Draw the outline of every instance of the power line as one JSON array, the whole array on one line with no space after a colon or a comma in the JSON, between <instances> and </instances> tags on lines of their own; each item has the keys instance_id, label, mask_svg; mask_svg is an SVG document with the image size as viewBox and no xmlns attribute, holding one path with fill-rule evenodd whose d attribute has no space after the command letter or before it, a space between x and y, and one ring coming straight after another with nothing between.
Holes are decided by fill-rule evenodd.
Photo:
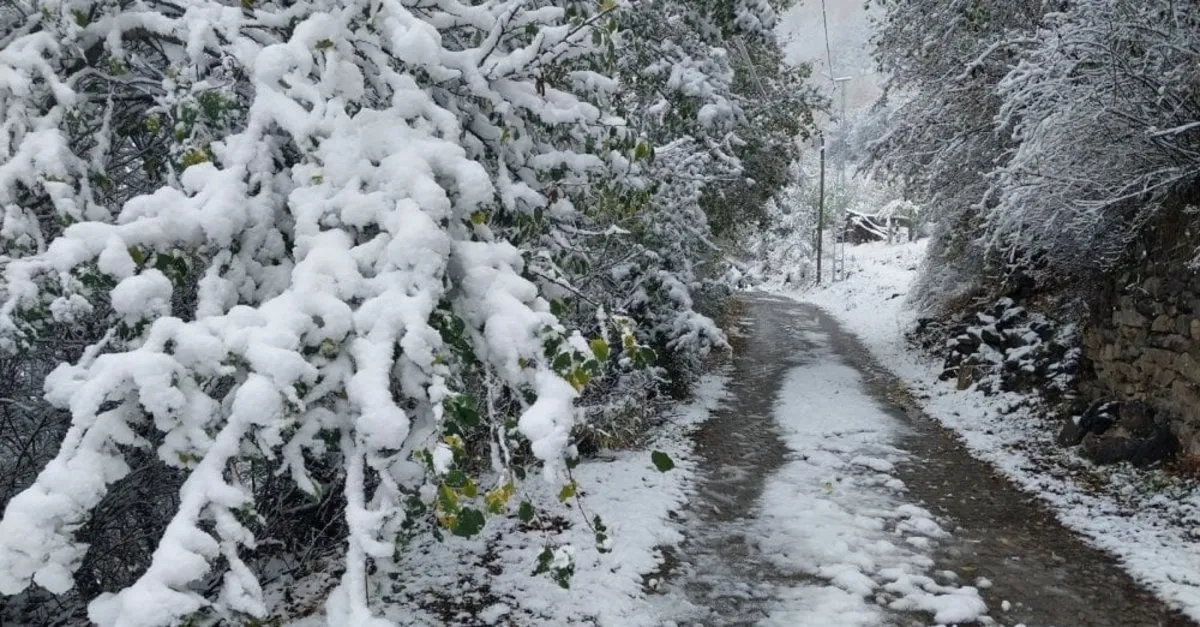
<instances>
[{"instance_id":1,"label":"power line","mask_svg":"<svg viewBox=\"0 0 1200 627\"><path fill-rule=\"evenodd\" d=\"M741 36L736 34L733 39L737 45L747 65L751 75L758 87L760 92L764 99L764 103L769 101L767 93L764 86L757 73L755 65Z\"/></svg>"},{"instance_id":2,"label":"power line","mask_svg":"<svg viewBox=\"0 0 1200 627\"><path fill-rule=\"evenodd\" d=\"M829 74L829 78L833 83L835 78L833 68L828 26L826 0L821 0L823 26Z\"/></svg>"},{"instance_id":3,"label":"power line","mask_svg":"<svg viewBox=\"0 0 1200 627\"><path fill-rule=\"evenodd\" d=\"M823 132L817 131L820 139L820 174L818 216L816 228L816 282L818 286L821 282L823 249L825 190L825 140ZM834 77L828 27L826 0L821 0L822 17L828 68L829 72L828 76L836 89L836 84Z\"/></svg>"}]
</instances>

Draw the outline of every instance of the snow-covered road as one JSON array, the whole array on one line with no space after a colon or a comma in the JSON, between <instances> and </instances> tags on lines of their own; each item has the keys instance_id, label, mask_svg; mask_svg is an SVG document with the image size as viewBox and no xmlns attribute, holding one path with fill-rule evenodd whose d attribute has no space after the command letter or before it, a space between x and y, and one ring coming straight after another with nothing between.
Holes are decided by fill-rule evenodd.
<instances>
[{"instance_id":1,"label":"snow-covered road","mask_svg":"<svg viewBox=\"0 0 1200 627\"><path fill-rule=\"evenodd\" d=\"M775 408L775 418L790 450L789 462L767 481L756 526L761 529L761 545L773 563L785 572L815 576L818 581L785 589L771 608L770 625L839 625L867 627L886 623L885 609L924 611L939 623L956 623L978 618L987 610L975 587L956 585L954 578L942 586L934 577L931 550L948 535L930 513L905 496L905 483L896 476L896 464L910 457L896 446L906 427L868 395L857 371L845 364L823 344L817 362L793 368L785 377Z\"/></svg>"},{"instance_id":2,"label":"snow-covered road","mask_svg":"<svg viewBox=\"0 0 1200 627\"><path fill-rule=\"evenodd\" d=\"M987 608L975 587L935 573L934 549L949 535L928 511L905 496L905 485L896 475L896 465L909 457L897 444L909 427L872 398L857 372L837 355L814 312L776 298L749 297L727 409L706 423L699 433L700 452L711 473L702 480L698 499L684 528L689 538L678 551L678 567L658 608L665 620L681 625L858 625L950 623L978 619Z\"/></svg>"},{"instance_id":3,"label":"snow-covered road","mask_svg":"<svg viewBox=\"0 0 1200 627\"><path fill-rule=\"evenodd\" d=\"M907 413L885 396L890 382L857 342L816 308L762 295L746 298L727 402L698 432L698 492L680 526L687 539L673 551L659 597L651 602L665 625L719 625L846 626L965 624L1103 626L1187 624L1139 588L1105 554L1092 550L1011 485L995 477L944 430L915 412Z\"/></svg>"}]
</instances>

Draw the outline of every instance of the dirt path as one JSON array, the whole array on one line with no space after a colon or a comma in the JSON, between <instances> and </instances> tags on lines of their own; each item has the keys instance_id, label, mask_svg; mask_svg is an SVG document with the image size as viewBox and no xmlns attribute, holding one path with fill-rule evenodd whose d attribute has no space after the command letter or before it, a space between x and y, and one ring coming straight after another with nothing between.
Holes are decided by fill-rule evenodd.
<instances>
[{"instance_id":1,"label":"dirt path","mask_svg":"<svg viewBox=\"0 0 1200 627\"><path fill-rule=\"evenodd\" d=\"M938 544L933 571L954 571L965 584L985 577L992 585L979 591L990 609L986 624L1071 627L1188 626L1196 624L1166 608L1127 576L1108 555L1089 547L1065 528L1041 505L992 472L987 465L971 458L953 436L919 412L895 381L874 363L860 344L817 308L757 294L744 299L743 321L736 335L730 400L695 436L707 474L701 476L697 497L683 524L688 540L669 557L662 592L670 599L667 625L738 625L783 624L771 614L791 589L824 585L819 579L789 574L777 568L755 536L760 497L768 480L793 453L780 437L773 410L783 377L795 367L830 358L830 354L859 371L870 395L904 427L894 445L908 453L894 472L907 486L904 498L933 512L952 536ZM888 612L885 625L932 625L929 614Z\"/></svg>"}]
</instances>

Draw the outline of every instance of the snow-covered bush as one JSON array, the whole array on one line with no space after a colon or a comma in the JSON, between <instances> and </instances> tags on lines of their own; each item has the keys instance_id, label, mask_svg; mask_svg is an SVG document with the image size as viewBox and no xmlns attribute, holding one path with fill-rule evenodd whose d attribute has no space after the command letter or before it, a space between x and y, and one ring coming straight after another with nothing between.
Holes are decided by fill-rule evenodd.
<instances>
[{"instance_id":1,"label":"snow-covered bush","mask_svg":"<svg viewBox=\"0 0 1200 627\"><path fill-rule=\"evenodd\" d=\"M577 181L606 168L619 149L583 155L583 139L602 118L594 105L542 82L541 71L588 49L592 30L566 23L561 10L526 9L516 2L469 6L444 1L431 9L412 9L400 3L233 7L219 5L50 7L29 17L29 28L4 48L17 70L6 87L13 103L39 83L50 93L10 128L9 191L39 189L64 229L51 240L21 211L31 204L16 198L4 233L31 252L6 264L1 324L8 345L19 351L47 327L106 307L111 327L75 364L62 364L45 381L49 401L72 412L72 425L57 454L31 486L8 502L0 530L0 590L11 595L34 583L54 593L67 591L86 550L75 535L80 524L131 469L126 449L155 449L160 463L186 471L178 503L143 574L129 586L91 602L89 618L101 624L166 624L210 606L220 614L263 615L261 588L242 556L256 547L255 462L269 460L314 499L331 488L317 479L329 451L337 450L349 543L342 586L329 601L330 620L364 625L370 616L362 580L369 563L388 560L417 488L448 484L460 440L439 441L455 420L470 428L472 368L485 370L487 393L523 398L516 430L502 431L505 416L485 415L501 449L519 432L551 478L561 466L574 413L572 402L604 340L587 341L559 325L535 285L522 275L526 262L520 250L488 230L488 213L560 206L546 198L536 172L568 162ZM112 95L107 103L73 74L78 63L133 89L146 110L129 137L111 128ZM161 159L145 177L158 188L113 207L91 188L110 171L151 170L150 159ZM151 149L131 164L117 147L145 133L169 133L164 154ZM439 519L450 531L467 534L480 525L477 511L448 502ZM554 143L529 128L536 122L578 137ZM213 600L200 593L216 565L222 591ZM158 54L141 54L125 40L153 39ZM452 14L472 25L438 33ZM101 140L75 142L73 123Z\"/></svg>"},{"instance_id":2,"label":"snow-covered bush","mask_svg":"<svg viewBox=\"0 0 1200 627\"><path fill-rule=\"evenodd\" d=\"M769 226L760 230L747 251L751 257L750 273L752 278L769 282L778 281L782 286L797 287L806 285L815 279L817 220L816 207L804 201L803 196L798 187L792 187L769 205L767 216Z\"/></svg>"},{"instance_id":3,"label":"snow-covered bush","mask_svg":"<svg viewBox=\"0 0 1200 627\"><path fill-rule=\"evenodd\" d=\"M937 310L958 304L985 285L995 285L986 281L985 247L978 239L987 210L996 204L988 175L1015 144L1010 136L995 132L994 120L1002 105L996 87L1016 58L1021 46L1036 29L1046 6L1041 0L876 0L884 10L873 41L881 70L887 75L888 132L872 145L872 165L904 187L905 195L927 209L927 218L937 224L925 267L913 294L922 309Z\"/></svg>"},{"instance_id":4,"label":"snow-covered bush","mask_svg":"<svg viewBox=\"0 0 1200 627\"><path fill-rule=\"evenodd\" d=\"M999 115L1002 133L1011 133L1018 145L1005 166L995 173L999 202L986 221L986 242L998 265L1023 265L1040 283L1053 283L1107 269L1120 260L1138 231L1174 194L1191 194L1200 177L1200 73L1195 61L1200 54L1200 16L1191 7L1167 0L1128 2L1117 0L1075 0L1064 12L1050 14L1036 37L998 87L1003 103Z\"/></svg>"},{"instance_id":5,"label":"snow-covered bush","mask_svg":"<svg viewBox=\"0 0 1200 627\"><path fill-rule=\"evenodd\" d=\"M1079 279L1107 270L1129 253L1129 244L1164 205L1179 210L1192 201L1200 171L1200 101L1196 96L1200 78L1193 62L1200 51L1200 21L1188 6L1166 0L1127 2L1120 0L1073 0L1064 2L969 0L918 2L881 2L887 9L876 43L880 64L891 76L891 88L900 103L892 116L893 130L873 148L876 164L908 185L913 197L929 208L939 228L917 293L922 304L933 309L961 304L980 291L994 296L1083 284Z\"/></svg>"},{"instance_id":6,"label":"snow-covered bush","mask_svg":"<svg viewBox=\"0 0 1200 627\"><path fill-rule=\"evenodd\" d=\"M268 612L259 575L265 561L291 551L329 550L343 575L325 607L331 625L377 625L369 573L394 574L395 557L414 532L474 536L490 516L508 513L527 468L554 484L571 486L572 432L613 398L659 386L658 351L686 360L724 342L722 333L693 304L704 279L720 275L701 199L732 179L770 180L772 168L742 161L743 130L765 147L793 129L762 130L739 81L779 59L766 0L661 1L656 8L570 0L329 0L177 3L19 0L0 8L0 364L17 375L1 402L5 429L35 445L29 455L0 448L0 468L18 468L0 519L0 594L17 596L0 611L26 622L47 620L43 595L81 595L93 623L130 626L264 618ZM739 71L728 60L732 36L751 51ZM649 69L639 55L663 60Z\"/></svg>"}]
</instances>

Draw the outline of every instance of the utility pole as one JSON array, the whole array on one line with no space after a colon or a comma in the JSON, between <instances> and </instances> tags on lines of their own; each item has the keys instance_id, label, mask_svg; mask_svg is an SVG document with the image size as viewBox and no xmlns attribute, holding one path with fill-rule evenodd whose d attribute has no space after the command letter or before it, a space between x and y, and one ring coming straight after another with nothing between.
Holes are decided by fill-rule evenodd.
<instances>
[{"instance_id":1,"label":"utility pole","mask_svg":"<svg viewBox=\"0 0 1200 627\"><path fill-rule=\"evenodd\" d=\"M847 96L846 92L847 82L853 79L853 76L844 76L833 79L840 89L840 99L841 101L840 110L841 108L839 122L844 124L846 117L846 108Z\"/></svg>"},{"instance_id":2,"label":"utility pole","mask_svg":"<svg viewBox=\"0 0 1200 627\"><path fill-rule=\"evenodd\" d=\"M846 123L847 93L847 86L849 81L854 78L851 76L836 77L832 79L835 85L840 92L840 114L837 120L837 125L842 128ZM838 173L837 182L839 193L844 193L845 179L845 155L839 155L838 164Z\"/></svg>"},{"instance_id":3,"label":"utility pole","mask_svg":"<svg viewBox=\"0 0 1200 627\"><path fill-rule=\"evenodd\" d=\"M825 196L825 141L822 133L819 133L820 141L820 165L819 188L818 221L816 232L817 241L816 242L817 261L816 266L816 284L820 286L822 271L823 223Z\"/></svg>"}]
</instances>

